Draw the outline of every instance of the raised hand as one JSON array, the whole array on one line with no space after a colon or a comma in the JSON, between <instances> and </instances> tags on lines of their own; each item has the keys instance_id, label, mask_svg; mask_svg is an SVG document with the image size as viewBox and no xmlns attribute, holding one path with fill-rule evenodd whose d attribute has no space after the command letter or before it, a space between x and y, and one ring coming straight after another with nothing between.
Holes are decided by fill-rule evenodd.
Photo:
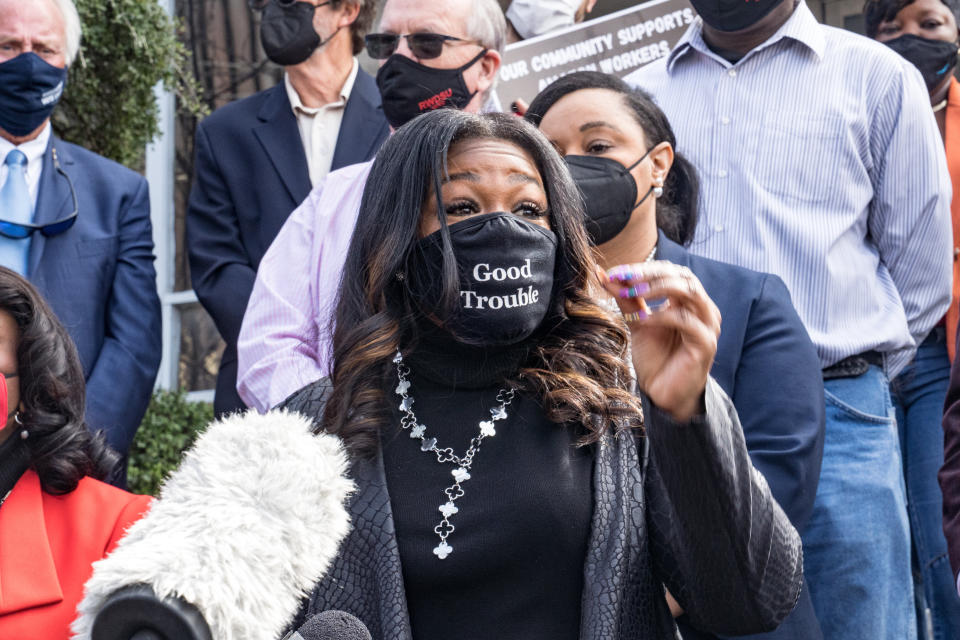
<instances>
[{"instance_id":1,"label":"raised hand","mask_svg":"<svg viewBox=\"0 0 960 640\"><path fill-rule=\"evenodd\" d=\"M721 314L696 277L688 268L664 261L657 261L616 266L598 274L606 291L614 297L626 321L631 334L633 363L639 388L661 409L668 412L678 421L685 421L703 411L703 394L716 351L721 324Z\"/></svg>"}]
</instances>

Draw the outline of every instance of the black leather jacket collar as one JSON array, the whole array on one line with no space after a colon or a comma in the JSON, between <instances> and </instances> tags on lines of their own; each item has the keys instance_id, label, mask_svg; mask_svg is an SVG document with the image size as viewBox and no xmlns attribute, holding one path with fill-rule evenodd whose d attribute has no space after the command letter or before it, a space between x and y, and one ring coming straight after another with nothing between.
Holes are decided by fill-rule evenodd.
<instances>
[{"instance_id":1,"label":"black leather jacket collar","mask_svg":"<svg viewBox=\"0 0 960 640\"><path fill-rule=\"evenodd\" d=\"M771 631L795 606L802 582L802 552L799 536L771 495L764 478L752 468L733 404L711 379L706 395L707 415L681 425L645 401L646 436L609 435L598 444L594 469L595 506L586 561L580 638L587 640L672 640L679 637L664 597L665 585L684 608L693 627L727 636ZM399 556L382 460L378 453L376 460L355 459L351 474L359 488L349 504L353 527L328 573L315 588L298 622L326 609L349 611L365 623L375 639L412 640ZM319 420L330 384L323 379L295 393L282 406Z\"/></svg>"}]
</instances>

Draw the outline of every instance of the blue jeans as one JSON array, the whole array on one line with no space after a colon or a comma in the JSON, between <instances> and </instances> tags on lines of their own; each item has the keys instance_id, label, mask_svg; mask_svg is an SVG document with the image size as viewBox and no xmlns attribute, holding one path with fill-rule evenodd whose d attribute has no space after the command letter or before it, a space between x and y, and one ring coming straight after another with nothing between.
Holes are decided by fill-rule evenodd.
<instances>
[{"instance_id":1,"label":"blue jeans","mask_svg":"<svg viewBox=\"0 0 960 640\"><path fill-rule=\"evenodd\" d=\"M803 535L806 578L825 640L915 640L917 636L911 572L910 540L899 441L887 379L881 369L871 365L867 372L858 377L825 380L826 430L822 468L812 516Z\"/></svg>"},{"instance_id":2,"label":"blue jeans","mask_svg":"<svg viewBox=\"0 0 960 640\"><path fill-rule=\"evenodd\" d=\"M914 359L891 384L891 392L896 414L903 457L909 516L917 569L915 585L918 608L919 636L925 640L952 640L960 638L960 604L949 561L942 526L942 497L936 474L943 463L943 436L941 426L944 399L949 385L950 368L943 327L937 327L920 346Z\"/></svg>"}]
</instances>

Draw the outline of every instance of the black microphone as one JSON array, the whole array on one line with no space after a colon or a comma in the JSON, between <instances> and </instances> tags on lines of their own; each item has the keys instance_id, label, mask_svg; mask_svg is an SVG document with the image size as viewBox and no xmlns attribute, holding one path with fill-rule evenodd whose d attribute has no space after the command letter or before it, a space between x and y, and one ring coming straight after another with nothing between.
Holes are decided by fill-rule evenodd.
<instances>
[{"instance_id":1,"label":"black microphone","mask_svg":"<svg viewBox=\"0 0 960 640\"><path fill-rule=\"evenodd\" d=\"M149 640L213 640L209 628L198 609L181 598L160 599L148 585L133 585L114 592L108 599L94 620L91 637L96 639Z\"/></svg>"},{"instance_id":2,"label":"black microphone","mask_svg":"<svg viewBox=\"0 0 960 640\"><path fill-rule=\"evenodd\" d=\"M327 610L313 616L296 631L283 640L372 640L372 636L364 623L350 613L336 610Z\"/></svg>"},{"instance_id":3,"label":"black microphone","mask_svg":"<svg viewBox=\"0 0 960 640\"><path fill-rule=\"evenodd\" d=\"M136 637L153 640L185 640L192 637L184 632L164 632L158 620L180 625L181 602L194 606L215 640L261 640L280 637L301 606L302 599L325 574L350 526L345 501L355 486L346 476L348 460L338 437L313 434L311 421L297 413L276 411L265 414L235 414L214 423L200 436L179 467L164 484L159 498L140 521L133 524L108 557L95 563L72 627L73 640L131 640ZM136 597L119 598L118 594L135 585L144 585L151 593L134 590ZM123 621L123 625L96 623L99 617Z\"/></svg>"}]
</instances>

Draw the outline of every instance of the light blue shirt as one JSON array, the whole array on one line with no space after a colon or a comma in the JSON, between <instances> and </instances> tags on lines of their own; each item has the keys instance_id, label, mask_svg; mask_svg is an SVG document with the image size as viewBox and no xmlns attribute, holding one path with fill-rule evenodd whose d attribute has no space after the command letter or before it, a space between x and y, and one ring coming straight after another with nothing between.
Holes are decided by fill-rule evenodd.
<instances>
[{"instance_id":1,"label":"light blue shirt","mask_svg":"<svg viewBox=\"0 0 960 640\"><path fill-rule=\"evenodd\" d=\"M886 373L892 378L912 359L916 346L943 316L951 299L952 235L949 210L951 190L943 147L922 78L913 66L888 48L867 38L820 24L802 2L791 17L773 36L733 65L710 50L703 40L701 19L697 18L668 57L628 75L627 81L652 93L674 127L679 150L697 167L702 183L699 226L690 250L697 254L779 276L785 281L825 368L851 355L874 349L884 353Z\"/></svg>"},{"instance_id":2,"label":"light blue shirt","mask_svg":"<svg viewBox=\"0 0 960 640\"><path fill-rule=\"evenodd\" d=\"M0 136L0 217L15 222L34 222L39 185L43 164L43 156L48 146L51 135L51 126L49 120L38 136L17 146ZM22 239L11 239L0 235L0 264L13 269L23 276L28 276L29 256L33 237ZM12 196L8 183L10 167L6 163L7 156L15 149L21 151L26 157L25 171L20 174L28 191L17 198L25 211L14 212L10 203L5 202L6 198Z\"/></svg>"}]
</instances>

